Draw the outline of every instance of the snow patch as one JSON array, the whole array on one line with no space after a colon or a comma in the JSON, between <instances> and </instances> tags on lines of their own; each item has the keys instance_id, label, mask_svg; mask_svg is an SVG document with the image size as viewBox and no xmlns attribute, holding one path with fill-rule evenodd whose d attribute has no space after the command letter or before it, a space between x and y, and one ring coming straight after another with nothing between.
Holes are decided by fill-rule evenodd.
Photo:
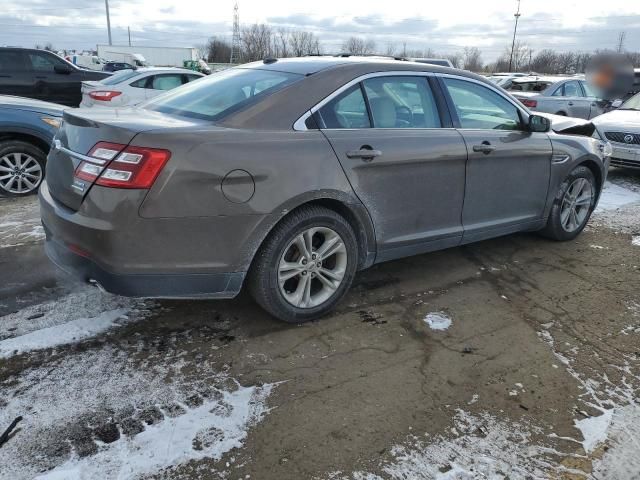
<instances>
[{"instance_id":1,"label":"snow patch","mask_svg":"<svg viewBox=\"0 0 640 480\"><path fill-rule=\"evenodd\" d=\"M612 419L614 409L604 410L604 412L599 416L586 418L581 420L574 420L574 424L581 432L584 439L582 443L584 449L586 453L590 453L594 451L597 446L606 441L608 432Z\"/></svg>"},{"instance_id":2,"label":"snow patch","mask_svg":"<svg viewBox=\"0 0 640 480\"><path fill-rule=\"evenodd\" d=\"M448 329L451 326L452 322L451 318L447 316L444 312L432 312L427 314L424 318L424 322L433 330L440 331Z\"/></svg>"},{"instance_id":3,"label":"snow patch","mask_svg":"<svg viewBox=\"0 0 640 480\"><path fill-rule=\"evenodd\" d=\"M633 236L631 241L632 245L636 246L640 246L640 235L638 236Z\"/></svg>"},{"instance_id":4,"label":"snow patch","mask_svg":"<svg viewBox=\"0 0 640 480\"><path fill-rule=\"evenodd\" d=\"M558 468L554 466L553 455L559 453L547 447L530 444L532 433L539 433L539 430L520 423L502 420L487 413L475 416L459 409L454 417L454 437L450 438L440 435L428 440L416 438L407 446L396 447L392 448L393 461L383 466L382 471L392 480L433 480L470 480L480 478L548 478L550 472L558 472ZM340 478L363 479L382 479L382 477L364 472L356 472L350 476Z\"/></svg>"},{"instance_id":5,"label":"snow patch","mask_svg":"<svg viewBox=\"0 0 640 480\"><path fill-rule=\"evenodd\" d=\"M264 403L271 391L272 385L261 387L240 387L234 392L223 392L223 400L207 402L197 408L186 409L186 413L175 418L166 418L160 423L149 426L142 432L137 435L100 446L97 453L89 457L79 458L75 457L51 471L37 477L42 480L70 480L92 478L108 478L131 479L183 464L189 461L205 458L220 459L222 455L232 449L241 447L246 436L248 426L261 420L267 410Z\"/></svg>"},{"instance_id":6,"label":"snow patch","mask_svg":"<svg viewBox=\"0 0 640 480\"><path fill-rule=\"evenodd\" d=\"M0 358L5 358L34 350L49 348L80 341L104 332L110 328L118 325L118 320L126 320L127 309L119 309L105 312L93 318L81 318L58 325L42 329L20 336L0 341Z\"/></svg>"},{"instance_id":7,"label":"snow patch","mask_svg":"<svg viewBox=\"0 0 640 480\"><path fill-rule=\"evenodd\" d=\"M39 242L43 240L45 236L41 223L38 202L35 196L12 199L2 199L2 205L0 208L0 248L4 248Z\"/></svg>"},{"instance_id":8,"label":"snow patch","mask_svg":"<svg viewBox=\"0 0 640 480\"><path fill-rule=\"evenodd\" d=\"M640 203L640 194L634 191L608 181L604 185L598 205L595 211L600 212L611 210L615 210L626 205L634 203Z\"/></svg>"},{"instance_id":9,"label":"snow patch","mask_svg":"<svg viewBox=\"0 0 640 480\"><path fill-rule=\"evenodd\" d=\"M155 304L148 302L117 296L102 292L97 288L85 286L79 291L64 296L56 300L28 307L15 313L0 317L0 358L7 358L14 355L34 350L54 347L80 341L102 333L109 329L146 316Z\"/></svg>"}]
</instances>

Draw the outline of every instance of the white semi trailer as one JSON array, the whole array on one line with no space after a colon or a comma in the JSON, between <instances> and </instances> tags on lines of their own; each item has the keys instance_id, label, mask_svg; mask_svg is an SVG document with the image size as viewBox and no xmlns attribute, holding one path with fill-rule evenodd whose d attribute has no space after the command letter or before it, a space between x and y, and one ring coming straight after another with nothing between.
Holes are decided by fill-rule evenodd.
<instances>
[{"instance_id":1,"label":"white semi trailer","mask_svg":"<svg viewBox=\"0 0 640 480\"><path fill-rule=\"evenodd\" d=\"M98 44L97 47L98 56L113 61L125 61L123 57L127 56L131 59L136 60L135 56L142 57L148 65L159 66L167 66L182 67L185 60L198 60L197 49L188 47L152 47L130 46L102 45Z\"/></svg>"}]
</instances>

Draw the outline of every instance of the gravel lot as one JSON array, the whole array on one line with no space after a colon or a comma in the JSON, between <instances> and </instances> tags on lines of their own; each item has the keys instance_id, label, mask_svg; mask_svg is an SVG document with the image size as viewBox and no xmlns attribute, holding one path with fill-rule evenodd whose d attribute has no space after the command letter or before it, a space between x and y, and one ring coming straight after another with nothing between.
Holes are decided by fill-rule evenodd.
<instances>
[{"instance_id":1,"label":"gravel lot","mask_svg":"<svg viewBox=\"0 0 640 480\"><path fill-rule=\"evenodd\" d=\"M245 294L232 301L151 301L116 297L70 281L51 266L43 254L36 199L0 200L0 433L18 416L24 417L0 451L0 479L188 478L219 479L394 479L557 478L640 479L640 173L612 170L602 204L583 234L573 243L553 243L532 234L516 235L379 265L359 274L349 295L332 317L298 327L278 323L259 310Z\"/></svg>"}]
</instances>

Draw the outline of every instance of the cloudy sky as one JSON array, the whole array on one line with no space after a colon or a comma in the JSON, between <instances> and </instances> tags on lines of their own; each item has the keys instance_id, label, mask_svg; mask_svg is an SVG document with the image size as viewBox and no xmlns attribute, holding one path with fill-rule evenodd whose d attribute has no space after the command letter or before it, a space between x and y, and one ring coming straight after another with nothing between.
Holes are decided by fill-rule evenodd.
<instances>
[{"instance_id":1,"label":"cloudy sky","mask_svg":"<svg viewBox=\"0 0 640 480\"><path fill-rule=\"evenodd\" d=\"M467 46L478 46L482 51L484 61L494 60L510 42L517 0L347 0L324 0L317 2L294 0L239 0L241 24L264 22L272 25L312 31L319 36L326 52L337 52L345 38L355 35L373 38L381 51L390 43L401 49L404 42L409 49L429 47L445 54L456 52ZM629 50L640 50L640 2L629 0L522 0L518 37L535 51L550 47L560 50L592 51L597 48L615 48L621 31L626 31L625 47ZM131 28L133 44L146 45L197 46L213 35L230 38L233 6L233 0L110 0L113 44L127 44L127 25ZM0 45L32 46L52 42L56 48L95 48L95 44L107 42L104 0L3 0L0 15Z\"/></svg>"}]
</instances>

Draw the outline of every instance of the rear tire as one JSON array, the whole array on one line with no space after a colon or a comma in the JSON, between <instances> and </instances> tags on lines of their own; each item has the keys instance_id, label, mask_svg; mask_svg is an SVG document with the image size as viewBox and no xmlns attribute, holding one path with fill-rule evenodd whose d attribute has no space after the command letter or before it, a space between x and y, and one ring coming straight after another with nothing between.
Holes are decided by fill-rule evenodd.
<instances>
[{"instance_id":1,"label":"rear tire","mask_svg":"<svg viewBox=\"0 0 640 480\"><path fill-rule=\"evenodd\" d=\"M357 270L358 248L356 237L350 224L336 212L320 206L305 206L291 213L280 222L269 235L257 253L248 276L248 289L257 303L273 316L287 323L301 323L316 319L330 312L349 289Z\"/></svg>"},{"instance_id":2,"label":"rear tire","mask_svg":"<svg viewBox=\"0 0 640 480\"><path fill-rule=\"evenodd\" d=\"M46 153L39 148L32 144L24 141L16 140L0 141L0 195L14 197L26 196L31 194L36 193L45 176Z\"/></svg>"},{"instance_id":3,"label":"rear tire","mask_svg":"<svg viewBox=\"0 0 640 480\"><path fill-rule=\"evenodd\" d=\"M559 187L550 212L546 226L540 233L549 238L559 241L567 241L576 238L582 231L586 225L594 209L598 191L594 175L590 169L584 166L579 166L570 173Z\"/></svg>"}]
</instances>

